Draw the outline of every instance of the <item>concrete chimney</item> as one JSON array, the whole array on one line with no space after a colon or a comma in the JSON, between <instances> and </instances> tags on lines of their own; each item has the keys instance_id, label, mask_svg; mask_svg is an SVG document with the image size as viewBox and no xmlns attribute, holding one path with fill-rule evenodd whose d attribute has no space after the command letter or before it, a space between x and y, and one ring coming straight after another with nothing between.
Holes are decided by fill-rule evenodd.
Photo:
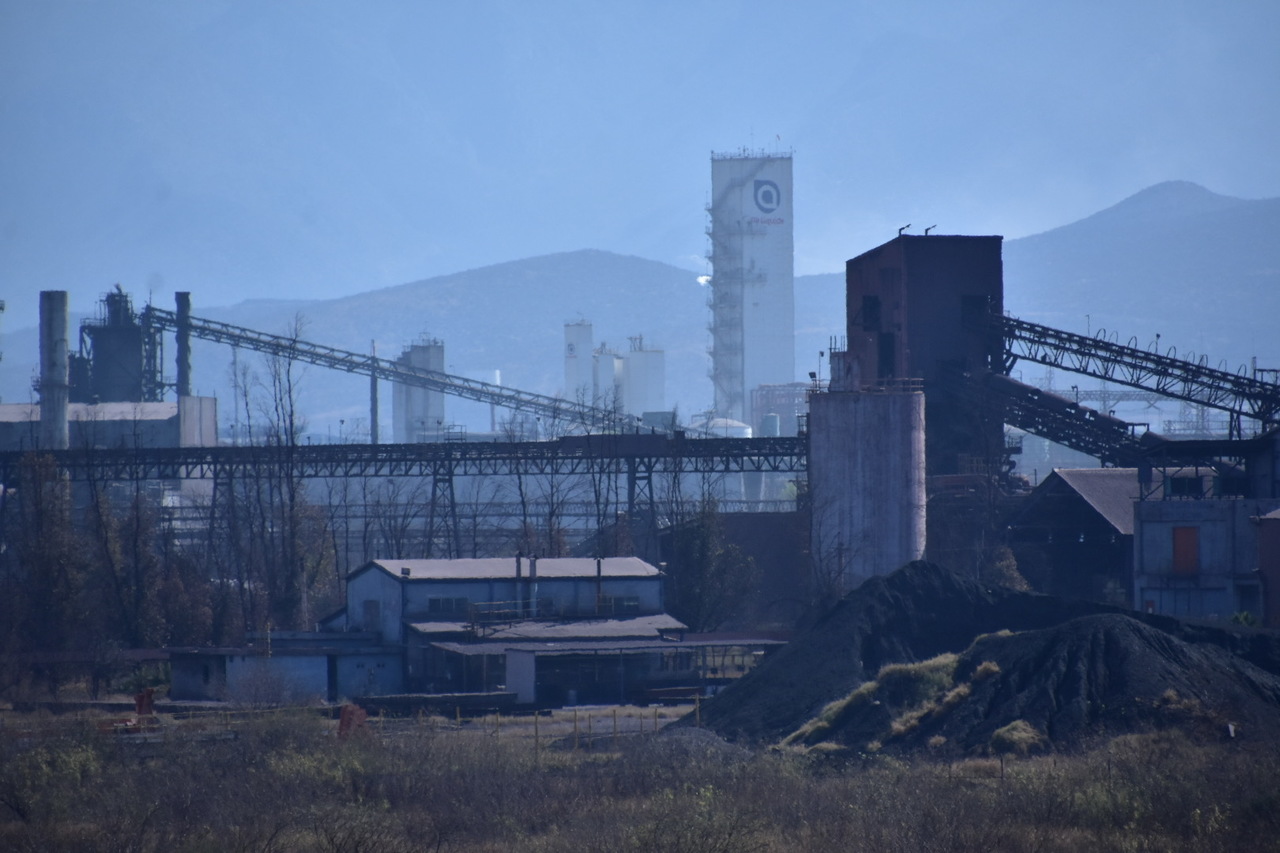
<instances>
[{"instance_id":1,"label":"concrete chimney","mask_svg":"<svg viewBox=\"0 0 1280 853\"><path fill-rule=\"evenodd\" d=\"M69 444L68 408L69 400L68 361L68 295L66 291L41 291L40 296L40 397L41 408L40 443L42 449L54 450L67 449Z\"/></svg>"}]
</instances>

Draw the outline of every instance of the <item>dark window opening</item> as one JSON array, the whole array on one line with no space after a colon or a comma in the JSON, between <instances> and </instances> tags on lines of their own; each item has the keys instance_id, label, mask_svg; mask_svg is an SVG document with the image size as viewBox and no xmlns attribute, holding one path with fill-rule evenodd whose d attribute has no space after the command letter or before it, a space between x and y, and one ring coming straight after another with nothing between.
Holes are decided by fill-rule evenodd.
<instances>
[{"instance_id":1,"label":"dark window opening","mask_svg":"<svg viewBox=\"0 0 1280 853\"><path fill-rule=\"evenodd\" d=\"M1200 564L1198 527L1174 527L1172 531L1173 541L1173 558L1172 571L1174 575L1185 576L1194 576L1200 572Z\"/></svg>"},{"instance_id":2,"label":"dark window opening","mask_svg":"<svg viewBox=\"0 0 1280 853\"><path fill-rule=\"evenodd\" d=\"M878 337L877 358L877 378L883 379L895 377L897 373L896 358L896 342L894 333L888 332L881 332Z\"/></svg>"},{"instance_id":3,"label":"dark window opening","mask_svg":"<svg viewBox=\"0 0 1280 853\"><path fill-rule=\"evenodd\" d=\"M879 331L881 324L881 302L879 297L874 295L863 295L860 315L863 331Z\"/></svg>"}]
</instances>

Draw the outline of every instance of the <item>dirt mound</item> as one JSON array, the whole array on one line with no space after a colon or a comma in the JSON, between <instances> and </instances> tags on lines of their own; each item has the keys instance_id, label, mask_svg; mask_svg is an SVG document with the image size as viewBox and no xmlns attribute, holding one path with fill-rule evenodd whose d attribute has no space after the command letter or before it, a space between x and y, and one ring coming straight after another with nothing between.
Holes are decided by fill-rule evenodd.
<instances>
[{"instance_id":1,"label":"dirt mound","mask_svg":"<svg viewBox=\"0 0 1280 853\"><path fill-rule=\"evenodd\" d=\"M1114 615L1153 634L1239 665L1232 652L1273 673L1280 673L1280 646L1275 635L1262 632L1239 634L1219 629L1184 625L1176 620L1132 614L1115 607L999 588L987 588L934 564L914 562L885 577L871 579L849 594L811 629L768 658L761 666L702 707L703 724L729 739L776 743L819 715L828 704L848 697L856 688L874 679L887 664L922 662L941 654L965 652L979 635L1003 631L1026 632L1052 628L1086 616ZM1064 637L1050 632L1038 641L1048 657ZM1120 628L1108 634L1115 639L1096 648L1110 648L1113 655L1123 655ZM1085 657L1073 659L1073 667L1092 661ZM1114 689L1123 691L1124 685L1117 679ZM1029 642L1025 637L1012 645Z\"/></svg>"},{"instance_id":2,"label":"dirt mound","mask_svg":"<svg viewBox=\"0 0 1280 853\"><path fill-rule=\"evenodd\" d=\"M1100 737L1174 727L1200 735L1270 741L1280 735L1280 677L1263 671L1216 645L1191 644L1124 614L1102 614L1075 619L1049 629L982 636L961 655L944 654L925 662L885 667L876 679L833 704L787 739L794 744L834 743L858 750L916 751L967 755L997 752L1030 752L1081 745Z\"/></svg>"}]
</instances>

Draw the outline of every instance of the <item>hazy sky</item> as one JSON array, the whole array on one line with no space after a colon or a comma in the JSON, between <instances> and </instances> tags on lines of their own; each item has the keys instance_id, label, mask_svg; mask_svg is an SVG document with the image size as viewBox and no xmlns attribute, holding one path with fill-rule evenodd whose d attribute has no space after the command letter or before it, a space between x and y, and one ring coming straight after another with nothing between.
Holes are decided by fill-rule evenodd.
<instances>
[{"instance_id":1,"label":"hazy sky","mask_svg":"<svg viewBox=\"0 0 1280 853\"><path fill-rule=\"evenodd\" d=\"M1078 219L1163 179L1186 179L1223 194L1254 198L1280 195L1280 2L1122 2L542 2L288 2L0 0L0 297L8 301L7 328L33 325L38 290L71 289L73 310L85 311L113 283L169 304L171 290L192 290L199 305L226 304L253 297L324 298L554 251L596 247L703 270L711 150L794 149L797 273L828 272L912 222L915 232L1030 234Z\"/></svg>"}]
</instances>

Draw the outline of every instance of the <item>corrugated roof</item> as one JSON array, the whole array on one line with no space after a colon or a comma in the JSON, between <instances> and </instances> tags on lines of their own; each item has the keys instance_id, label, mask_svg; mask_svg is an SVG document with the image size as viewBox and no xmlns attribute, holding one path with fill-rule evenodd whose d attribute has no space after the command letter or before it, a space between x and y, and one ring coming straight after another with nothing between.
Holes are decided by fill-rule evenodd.
<instances>
[{"instance_id":1,"label":"corrugated roof","mask_svg":"<svg viewBox=\"0 0 1280 853\"><path fill-rule=\"evenodd\" d=\"M456 580L514 578L516 574L516 557L503 558L457 559L379 559L367 564L380 568L397 577L405 577L403 570L407 569L409 580ZM537 579L573 578L594 577L596 573L596 560L592 558L539 558L536 563ZM654 577L660 573L657 568L636 557L612 557L601 559L601 575L608 578L633 577ZM529 577L531 560L526 557L520 561L521 576Z\"/></svg>"},{"instance_id":2,"label":"corrugated roof","mask_svg":"<svg viewBox=\"0 0 1280 853\"><path fill-rule=\"evenodd\" d=\"M1054 473L1076 492L1123 535L1134 535L1134 503L1141 496L1137 468L1090 468L1086 469L1055 469Z\"/></svg>"}]
</instances>

